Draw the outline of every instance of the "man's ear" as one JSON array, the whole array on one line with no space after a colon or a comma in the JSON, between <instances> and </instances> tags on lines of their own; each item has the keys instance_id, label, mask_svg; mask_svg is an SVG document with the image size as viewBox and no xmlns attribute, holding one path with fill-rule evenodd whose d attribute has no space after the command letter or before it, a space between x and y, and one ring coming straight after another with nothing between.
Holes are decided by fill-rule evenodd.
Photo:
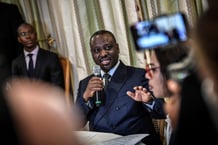
<instances>
[{"instance_id":1,"label":"man's ear","mask_svg":"<svg viewBox=\"0 0 218 145\"><path fill-rule=\"evenodd\" d=\"M116 47L119 53L120 53L119 45L120 44L116 43Z\"/></svg>"},{"instance_id":2,"label":"man's ear","mask_svg":"<svg viewBox=\"0 0 218 145\"><path fill-rule=\"evenodd\" d=\"M17 39L20 44L21 42L20 37L18 35Z\"/></svg>"}]
</instances>

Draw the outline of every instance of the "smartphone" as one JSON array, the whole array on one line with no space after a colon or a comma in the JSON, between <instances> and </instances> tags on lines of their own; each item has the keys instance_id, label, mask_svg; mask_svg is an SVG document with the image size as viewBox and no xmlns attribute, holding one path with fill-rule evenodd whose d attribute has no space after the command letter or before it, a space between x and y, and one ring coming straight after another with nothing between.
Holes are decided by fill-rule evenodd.
<instances>
[{"instance_id":1,"label":"smartphone","mask_svg":"<svg viewBox=\"0 0 218 145\"><path fill-rule=\"evenodd\" d=\"M131 25L131 31L136 50L140 51L142 50L149 49L153 49L159 47L163 47L165 48L170 46L177 45L178 43L186 41L188 39L187 32L187 21L185 15L181 12L176 12L178 13L167 14L156 17L155 18L151 20L147 20L135 23L136 24Z\"/></svg>"}]
</instances>

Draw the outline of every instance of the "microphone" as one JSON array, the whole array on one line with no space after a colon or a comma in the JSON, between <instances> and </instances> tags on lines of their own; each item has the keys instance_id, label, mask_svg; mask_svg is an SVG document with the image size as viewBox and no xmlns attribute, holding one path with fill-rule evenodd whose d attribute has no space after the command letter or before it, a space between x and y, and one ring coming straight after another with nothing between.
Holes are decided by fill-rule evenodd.
<instances>
[{"instance_id":1,"label":"microphone","mask_svg":"<svg viewBox=\"0 0 218 145\"><path fill-rule=\"evenodd\" d=\"M100 77L101 77L101 69L99 65L94 65L93 68L93 72L95 76Z\"/></svg>"},{"instance_id":2,"label":"microphone","mask_svg":"<svg viewBox=\"0 0 218 145\"><path fill-rule=\"evenodd\" d=\"M99 107L103 104L102 92L100 91L96 91L94 95L95 100L95 104L98 108ZM99 65L95 65L94 67L93 65L93 72L94 76L99 77L101 77L101 69Z\"/></svg>"}]
</instances>

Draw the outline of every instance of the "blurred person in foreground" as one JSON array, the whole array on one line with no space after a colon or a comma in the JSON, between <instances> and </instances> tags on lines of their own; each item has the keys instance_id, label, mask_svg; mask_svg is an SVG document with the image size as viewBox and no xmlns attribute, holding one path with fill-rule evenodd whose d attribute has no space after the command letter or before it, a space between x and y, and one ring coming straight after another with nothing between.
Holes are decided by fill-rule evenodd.
<instances>
[{"instance_id":1,"label":"blurred person in foreground","mask_svg":"<svg viewBox=\"0 0 218 145\"><path fill-rule=\"evenodd\" d=\"M217 16L218 10L217 11L218 6L218 2L217 1L216 6L217 8L210 9L203 14L198 22L196 30L196 46L194 50L195 52L195 56L198 61L197 65L198 65L200 72L200 76L203 80L202 88L201 88L204 94L203 96L205 100L212 117L213 120L216 126L217 132L218 130L218 115L217 117L218 111L218 49L218 43L217 45L218 37L218 14Z\"/></svg>"},{"instance_id":2,"label":"blurred person in foreground","mask_svg":"<svg viewBox=\"0 0 218 145\"><path fill-rule=\"evenodd\" d=\"M194 37L193 56L193 60L195 60L195 64L191 74L183 80L182 84L181 95L181 105L179 115L179 120L178 122L174 145L197 144L195 143L201 142L201 144L218 144L218 138L217 140L218 132L218 121L217 117L218 109L218 99L217 94L218 78L217 80L218 66L218 50L217 52L218 44L218 22L217 7L218 9L217 1L207 1L214 3L209 3L209 9L204 12L200 17L195 28ZM175 90L171 90L175 92Z\"/></svg>"},{"instance_id":3,"label":"blurred person in foreground","mask_svg":"<svg viewBox=\"0 0 218 145\"><path fill-rule=\"evenodd\" d=\"M1 128L7 129L10 128L9 130L1 130L3 133L8 140L3 143L6 144L10 144L14 139L13 145L75 145L79 145L78 139L72 131L77 130L80 121L79 119L80 117L77 113L75 108L73 113L68 107L64 99L64 92L60 88L56 87L44 82L39 81L20 78L18 79L13 79L9 81L6 90L3 91L4 95L2 99L6 101L5 105L1 105L1 115L3 114L3 110L8 110L6 115L11 117L8 117L1 123ZM2 125L9 125L11 121L11 126L8 128ZM6 132L8 134L4 134Z\"/></svg>"},{"instance_id":4,"label":"blurred person in foreground","mask_svg":"<svg viewBox=\"0 0 218 145\"><path fill-rule=\"evenodd\" d=\"M107 88L104 93L104 102L101 106L97 107L94 102L95 102L95 91L103 91L104 87L103 83L103 79L101 77L97 77L92 74L80 81L78 90L77 95L77 103L80 107L84 115L86 120L84 123L85 124L89 121L89 129L92 131L105 132L116 133L114 134L125 135L146 133L151 134L142 140L148 145L159 145L161 144L160 140L155 131L150 114L150 111L154 111L148 105L143 103L132 100L126 93L129 89L133 91L133 87L139 85L146 87L147 81L145 77L145 69L125 65L119 58L120 49L114 35L110 31L104 30L99 30L94 33L90 38L90 49L94 62L102 68L100 74L102 77L105 73L109 73L110 77L109 82ZM156 113L163 116L162 112L158 112L159 110L156 111Z\"/></svg>"},{"instance_id":5,"label":"blurred person in foreground","mask_svg":"<svg viewBox=\"0 0 218 145\"><path fill-rule=\"evenodd\" d=\"M176 125L178 117L179 107L180 101L180 97L179 95L171 94L168 89L167 86L167 81L169 78L169 74L167 68L170 64L179 62L185 58L186 58L188 54L188 50L184 47L180 46L175 46L175 47L165 50L165 48L156 48L152 50L148 50L150 51L150 58L146 58L146 56L145 55L146 65L145 69L146 71L145 77L149 80L148 84L149 86L149 90L141 86L135 86L134 88L135 92L128 91L127 93L130 97L136 101L141 102L147 102L151 100L152 99L151 95L151 91L155 97L155 99L163 100L163 98L167 98L164 100L167 100L162 107L165 107L165 113L167 114L166 123L167 121L167 126L165 134L166 140L165 140L167 145L169 144L171 136L171 133L176 129ZM147 60L150 59L149 61Z\"/></svg>"},{"instance_id":6,"label":"blurred person in foreground","mask_svg":"<svg viewBox=\"0 0 218 145\"><path fill-rule=\"evenodd\" d=\"M26 77L34 79L39 79L60 87L64 89L64 78L63 71L58 55L55 53L44 49L39 47L37 40L37 36L35 28L30 24L28 23L23 23L18 27L17 32L17 36L18 40L23 46L23 53L13 60L12 65L12 75L16 77ZM30 64L30 60L32 60L31 66Z\"/></svg>"}]
</instances>

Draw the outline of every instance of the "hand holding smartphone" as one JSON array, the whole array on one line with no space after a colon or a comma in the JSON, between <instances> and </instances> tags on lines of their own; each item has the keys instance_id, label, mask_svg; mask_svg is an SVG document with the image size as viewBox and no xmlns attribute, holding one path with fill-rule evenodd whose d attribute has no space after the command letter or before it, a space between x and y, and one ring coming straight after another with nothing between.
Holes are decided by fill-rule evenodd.
<instances>
[{"instance_id":1,"label":"hand holding smartphone","mask_svg":"<svg viewBox=\"0 0 218 145\"><path fill-rule=\"evenodd\" d=\"M187 32L187 22L184 14L180 12L176 13L158 16L151 20L147 20L135 23L136 24L131 25L131 31L135 45L137 51L138 50L139 51L147 49L153 49L159 47L169 47L185 41L188 39Z\"/></svg>"}]
</instances>

